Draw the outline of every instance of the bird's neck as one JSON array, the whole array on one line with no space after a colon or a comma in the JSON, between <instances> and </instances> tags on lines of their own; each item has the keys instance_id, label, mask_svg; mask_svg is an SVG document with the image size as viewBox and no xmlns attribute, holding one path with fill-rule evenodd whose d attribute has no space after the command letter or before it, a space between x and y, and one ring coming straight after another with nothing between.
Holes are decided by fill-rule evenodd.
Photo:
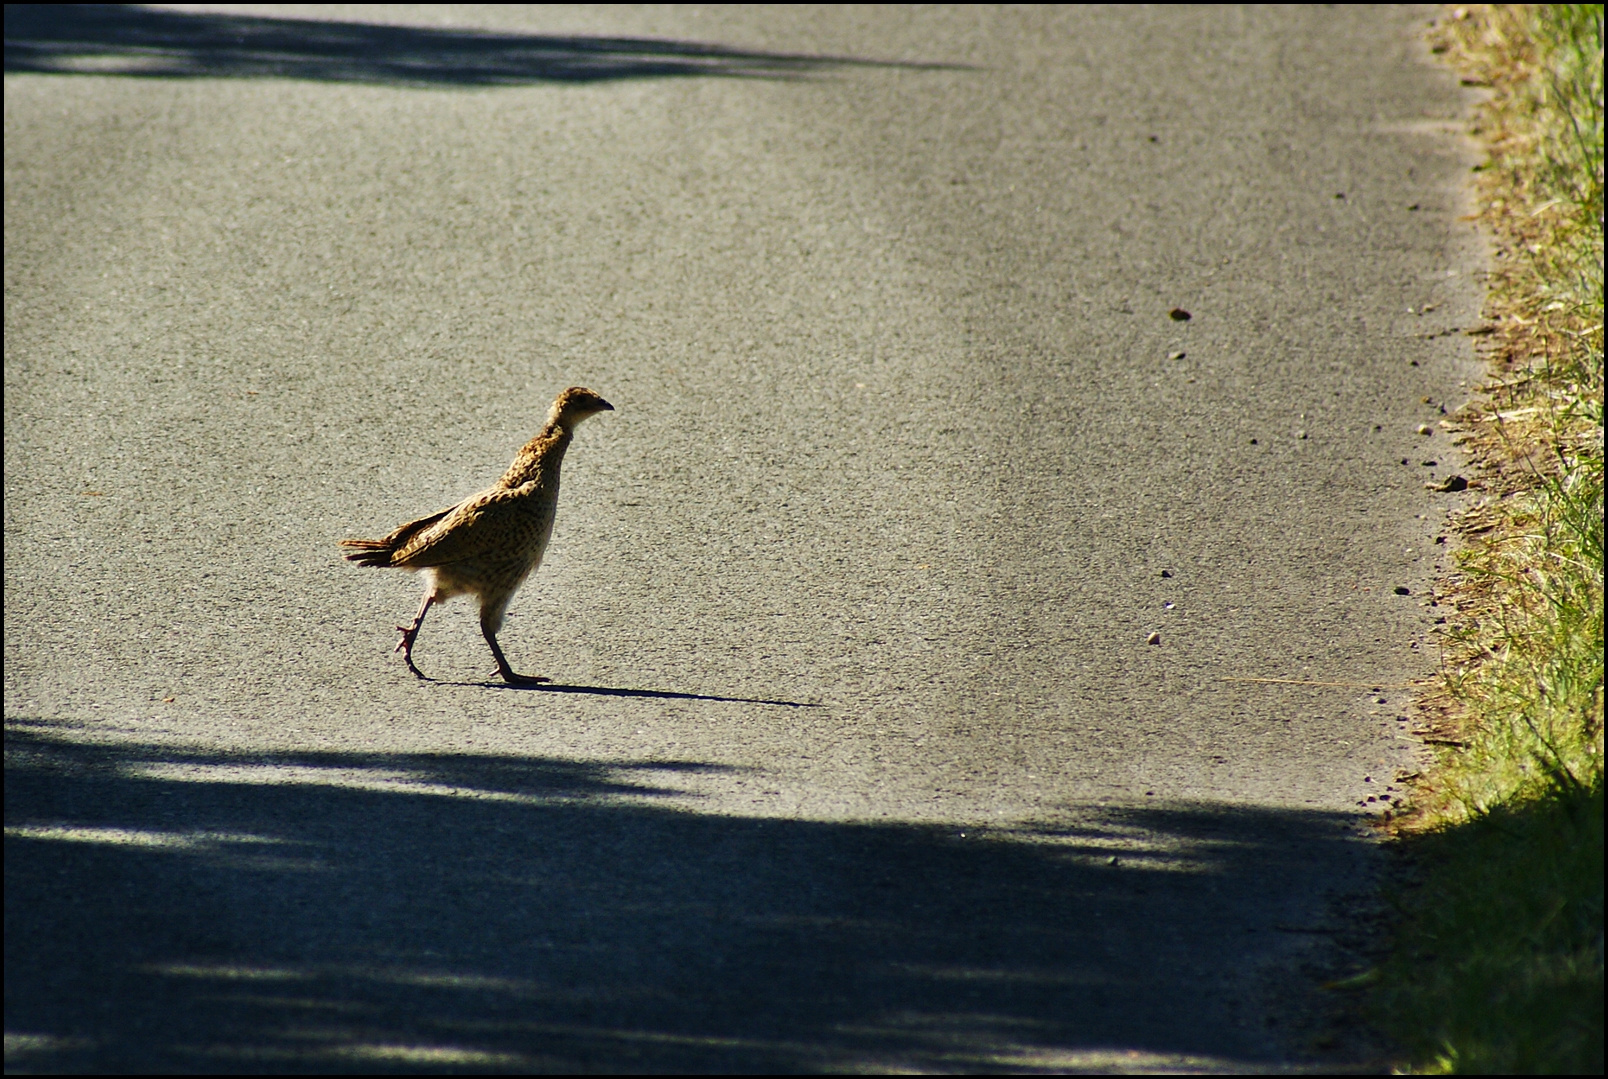
<instances>
[{"instance_id":1,"label":"bird's neck","mask_svg":"<svg viewBox=\"0 0 1608 1079\"><path fill-rule=\"evenodd\" d=\"M499 486L512 489L537 480L544 486L557 484L563 457L573 437L573 430L554 421L549 423L518 452L510 467L499 482Z\"/></svg>"}]
</instances>

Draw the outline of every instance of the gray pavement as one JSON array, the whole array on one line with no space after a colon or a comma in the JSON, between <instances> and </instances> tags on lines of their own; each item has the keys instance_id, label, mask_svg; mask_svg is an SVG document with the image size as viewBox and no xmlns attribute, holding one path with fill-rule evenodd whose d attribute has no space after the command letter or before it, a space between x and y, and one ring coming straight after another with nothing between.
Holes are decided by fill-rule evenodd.
<instances>
[{"instance_id":1,"label":"gray pavement","mask_svg":"<svg viewBox=\"0 0 1608 1079\"><path fill-rule=\"evenodd\" d=\"M1370 889L1377 857L1364 824L1415 758L1404 687L1433 668L1431 582L1450 496L1426 490L1459 464L1439 421L1468 392L1479 255L1458 199L1468 154L1453 135L1466 93L1428 60L1419 9L632 9L257 6L6 14L5 149L6 1052L8 1070L1232 1070L1328 1061L1293 1024L1302 963ZM431 615L415 658L439 682L417 683L390 649L421 583L344 564L334 544L452 504L493 480L570 384L589 385L617 406L576 438L548 562L515 601L501 639L515 668L553 677L551 690L503 688L464 602Z\"/></svg>"}]
</instances>

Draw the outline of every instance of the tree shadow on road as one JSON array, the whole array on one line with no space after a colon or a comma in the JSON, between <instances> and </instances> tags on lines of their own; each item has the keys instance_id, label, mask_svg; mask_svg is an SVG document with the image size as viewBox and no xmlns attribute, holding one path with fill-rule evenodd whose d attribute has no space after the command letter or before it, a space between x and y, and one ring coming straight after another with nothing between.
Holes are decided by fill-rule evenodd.
<instances>
[{"instance_id":1,"label":"tree shadow on road","mask_svg":"<svg viewBox=\"0 0 1608 1079\"><path fill-rule=\"evenodd\" d=\"M994 833L903 823L840 823L700 814L695 797L654 784L676 771L720 772L699 763L587 762L470 754L213 753L142 744L87 744L43 723L12 722L6 734L6 1015L8 1071L513 1071L1120 1070L1138 1067L1268 1067L1280 1062L1243 981L1248 965L1285 956L1313 917L1312 896L1353 871L1357 845L1337 815L1205 806L1111 808L1037 828Z\"/></svg>"},{"instance_id":2,"label":"tree shadow on road","mask_svg":"<svg viewBox=\"0 0 1608 1079\"><path fill-rule=\"evenodd\" d=\"M684 76L795 78L849 65L921 69L951 68L959 65L898 63L838 57L774 53L677 40L538 35L163 10L134 5L7 5L5 13L5 72L10 73L94 74L168 78L209 77L275 78L413 86L512 86L548 82L582 83L625 78Z\"/></svg>"}]
</instances>

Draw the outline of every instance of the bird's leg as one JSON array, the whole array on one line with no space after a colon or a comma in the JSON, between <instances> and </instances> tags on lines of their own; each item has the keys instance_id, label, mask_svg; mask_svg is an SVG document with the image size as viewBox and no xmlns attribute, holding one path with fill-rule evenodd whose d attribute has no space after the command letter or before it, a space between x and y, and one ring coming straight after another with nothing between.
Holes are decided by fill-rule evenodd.
<instances>
[{"instance_id":1,"label":"bird's leg","mask_svg":"<svg viewBox=\"0 0 1608 1079\"><path fill-rule=\"evenodd\" d=\"M393 651L401 651L409 670L422 680L431 680L416 667L411 657L412 648L427 613L435 598L434 591L427 591L415 618L410 626L396 626L402 632L402 636Z\"/></svg>"},{"instance_id":2,"label":"bird's leg","mask_svg":"<svg viewBox=\"0 0 1608 1079\"><path fill-rule=\"evenodd\" d=\"M513 670L507 661L497 641L496 636L483 622L482 627L483 634L495 657L501 677L507 682L514 685L533 685L551 681L546 677L520 675Z\"/></svg>"}]
</instances>

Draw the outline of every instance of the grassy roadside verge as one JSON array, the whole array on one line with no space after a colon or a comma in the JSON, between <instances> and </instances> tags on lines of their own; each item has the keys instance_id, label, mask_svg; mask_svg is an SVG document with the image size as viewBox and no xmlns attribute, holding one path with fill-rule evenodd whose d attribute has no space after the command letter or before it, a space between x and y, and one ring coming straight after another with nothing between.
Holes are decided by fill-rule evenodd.
<instances>
[{"instance_id":1,"label":"grassy roadside verge","mask_svg":"<svg viewBox=\"0 0 1608 1079\"><path fill-rule=\"evenodd\" d=\"M1474 128L1488 156L1474 182L1479 218L1494 255L1481 342L1489 370L1482 398L1457 418L1481 474L1484 497L1464 516L1457 572L1441 585L1455 612L1444 628L1441 679L1419 702L1438 734L1437 759L1418 780L1409 809L1390 823L1397 850L1411 866L1395 945L1370 990L1372 1009L1403 1051L1398 1068L1426 1072L1601 1072L1603 1068L1603 8L1583 5L1472 6L1443 9L1430 31L1431 45L1465 81L1492 89Z\"/></svg>"}]
</instances>

